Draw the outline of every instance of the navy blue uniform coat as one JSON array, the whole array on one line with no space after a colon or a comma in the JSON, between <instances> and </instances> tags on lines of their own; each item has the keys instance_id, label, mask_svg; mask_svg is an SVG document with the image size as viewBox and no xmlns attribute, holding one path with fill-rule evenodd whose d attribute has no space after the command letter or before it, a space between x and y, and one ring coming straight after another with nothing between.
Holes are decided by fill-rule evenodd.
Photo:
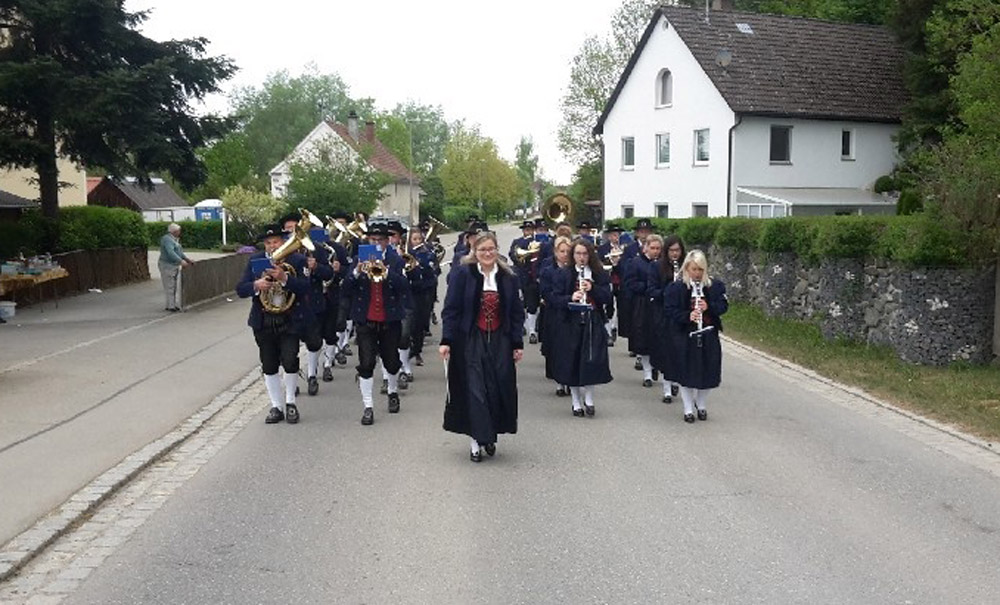
<instances>
[{"instance_id":1,"label":"navy blue uniform coat","mask_svg":"<svg viewBox=\"0 0 1000 605\"><path fill-rule=\"evenodd\" d=\"M306 326L314 320L314 314L309 300L310 290L310 279L303 276L306 261L305 257L296 253L288 256L284 262L290 264L296 271L296 277L289 276L285 288L296 295L296 299L288 313L291 320L290 330L297 334L303 334ZM265 312L258 296L255 295L253 282L261 276L254 275L251 269L251 260L266 257L265 252L257 252L249 257L244 273L236 287L236 292L240 298L253 298L247 324L255 331L263 329L263 321Z\"/></svg>"},{"instance_id":2,"label":"navy blue uniform coat","mask_svg":"<svg viewBox=\"0 0 1000 605\"><path fill-rule=\"evenodd\" d=\"M705 313L706 322L716 328L702 333L700 347L697 338L689 335L697 328L697 323L689 321L692 308L691 288L682 281L672 283L666 287L664 294L664 307L666 315L666 331L671 362L663 370L667 379L686 387L701 389L715 388L721 384L721 345L719 335L723 328L721 317L728 309L728 301L725 294L725 283L713 278L712 285L703 291L708 307Z\"/></svg>"},{"instance_id":3,"label":"navy blue uniform coat","mask_svg":"<svg viewBox=\"0 0 1000 605\"><path fill-rule=\"evenodd\" d=\"M551 378L565 386L583 386L609 383L612 379L609 367L607 334L604 328L605 318L603 308L612 298L609 275L604 272L596 273L590 294L594 308L590 311L576 311L569 308L573 293L577 288L577 273L574 266L549 270L550 287L546 291L547 310L556 310L557 321L550 327L553 342L549 350Z\"/></svg>"}]
</instances>

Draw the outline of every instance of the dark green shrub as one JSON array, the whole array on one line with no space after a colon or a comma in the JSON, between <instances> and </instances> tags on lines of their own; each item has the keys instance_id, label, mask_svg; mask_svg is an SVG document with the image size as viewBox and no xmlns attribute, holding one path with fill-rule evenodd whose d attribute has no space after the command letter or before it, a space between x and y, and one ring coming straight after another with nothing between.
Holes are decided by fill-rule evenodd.
<instances>
[{"instance_id":1,"label":"dark green shrub","mask_svg":"<svg viewBox=\"0 0 1000 605\"><path fill-rule=\"evenodd\" d=\"M849 217L824 217L816 222L816 231L811 253L816 258L830 257L835 258L862 258L872 254L886 225L886 221L876 217L851 216Z\"/></svg>"},{"instance_id":2,"label":"dark green shrub","mask_svg":"<svg viewBox=\"0 0 1000 605\"><path fill-rule=\"evenodd\" d=\"M181 242L183 247L187 249L218 249L222 244L222 221L181 221L177 223L182 229ZM170 223L163 221L145 223L150 246L158 246L161 238L167 233L167 228Z\"/></svg>"},{"instance_id":3,"label":"dark green shrub","mask_svg":"<svg viewBox=\"0 0 1000 605\"><path fill-rule=\"evenodd\" d=\"M918 266L949 266L966 265L974 258L968 244L969 240L956 226L941 218L923 214L897 218L889 223L875 250L878 255L901 262Z\"/></svg>"},{"instance_id":4,"label":"dark green shrub","mask_svg":"<svg viewBox=\"0 0 1000 605\"><path fill-rule=\"evenodd\" d=\"M77 206L60 209L60 242L59 247L61 251L121 247L146 247L148 243L145 225L141 215L130 210L97 206Z\"/></svg>"},{"instance_id":5,"label":"dark green shrub","mask_svg":"<svg viewBox=\"0 0 1000 605\"><path fill-rule=\"evenodd\" d=\"M760 235L762 223L760 219L737 218L721 219L715 235L715 243L720 246L745 250L749 250L755 248Z\"/></svg>"},{"instance_id":6,"label":"dark green shrub","mask_svg":"<svg viewBox=\"0 0 1000 605\"><path fill-rule=\"evenodd\" d=\"M900 194L897 204L897 215L910 215L919 212L923 210L923 200L917 189L905 189Z\"/></svg>"},{"instance_id":7,"label":"dark green shrub","mask_svg":"<svg viewBox=\"0 0 1000 605\"><path fill-rule=\"evenodd\" d=\"M480 215L478 209L470 206L445 206L442 219L451 229L462 230L467 226L467 218L471 215Z\"/></svg>"},{"instance_id":8,"label":"dark green shrub","mask_svg":"<svg viewBox=\"0 0 1000 605\"><path fill-rule=\"evenodd\" d=\"M873 186L873 191L876 193L880 193L898 191L899 188L895 178L890 175L884 175L877 178Z\"/></svg>"},{"instance_id":9,"label":"dark green shrub","mask_svg":"<svg viewBox=\"0 0 1000 605\"><path fill-rule=\"evenodd\" d=\"M692 218L681 221L676 233L681 237L688 249L694 248L696 246L707 246L715 241L715 235L717 230L723 219L703 218Z\"/></svg>"}]
</instances>

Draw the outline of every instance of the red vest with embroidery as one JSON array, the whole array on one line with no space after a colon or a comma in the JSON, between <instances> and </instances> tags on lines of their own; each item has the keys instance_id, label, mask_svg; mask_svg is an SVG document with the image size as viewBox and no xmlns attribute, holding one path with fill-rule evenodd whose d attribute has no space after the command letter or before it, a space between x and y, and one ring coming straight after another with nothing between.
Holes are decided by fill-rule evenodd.
<instances>
[{"instance_id":1,"label":"red vest with embroidery","mask_svg":"<svg viewBox=\"0 0 1000 605\"><path fill-rule=\"evenodd\" d=\"M482 295L479 313L477 320L477 326L482 330L486 332L492 332L498 330L501 324L500 307L499 295L496 291L484 291Z\"/></svg>"},{"instance_id":2,"label":"red vest with embroidery","mask_svg":"<svg viewBox=\"0 0 1000 605\"><path fill-rule=\"evenodd\" d=\"M367 320L375 322L386 322L386 312L383 297L382 283L370 282L370 299L367 316Z\"/></svg>"}]
</instances>

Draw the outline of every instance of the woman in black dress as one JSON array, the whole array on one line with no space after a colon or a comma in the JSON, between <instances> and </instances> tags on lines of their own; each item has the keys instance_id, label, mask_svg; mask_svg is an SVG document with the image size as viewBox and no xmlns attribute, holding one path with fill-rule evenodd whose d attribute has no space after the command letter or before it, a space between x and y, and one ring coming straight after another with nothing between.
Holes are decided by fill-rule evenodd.
<instances>
[{"instance_id":1,"label":"woman in black dress","mask_svg":"<svg viewBox=\"0 0 1000 605\"><path fill-rule=\"evenodd\" d=\"M604 329L605 317L604 307L611 302L612 294L609 275L604 269L591 241L579 238L572 242L572 264L551 272L551 286L547 291L547 305L558 312L562 323L557 327L559 336L550 349L553 376L560 384L568 385L572 396L573 415L579 417L595 415L594 394L596 385L612 381L607 350L607 334Z\"/></svg>"},{"instance_id":2,"label":"woman in black dress","mask_svg":"<svg viewBox=\"0 0 1000 605\"><path fill-rule=\"evenodd\" d=\"M723 281L709 277L706 256L699 250L693 250L686 257L682 267L682 279L667 286L664 298L671 363L667 365L668 378L680 384L680 392L684 405L684 420L689 423L695 422L695 407L699 420L707 420L706 399L709 390L721 385L721 346L719 334L722 330L721 316L729 309Z\"/></svg>"},{"instance_id":3,"label":"woman in black dress","mask_svg":"<svg viewBox=\"0 0 1000 605\"><path fill-rule=\"evenodd\" d=\"M645 238L642 250L637 256L629 260L625 272L624 288L629 291L632 300L631 309L632 319L630 323L631 327L628 339L629 350L635 353L637 358L637 367L643 371L643 387L651 387L655 379L650 356L656 335L651 325L652 303L647 291L648 282L655 279L663 244L662 236L651 234Z\"/></svg>"},{"instance_id":4,"label":"woman in black dress","mask_svg":"<svg viewBox=\"0 0 1000 605\"><path fill-rule=\"evenodd\" d=\"M444 416L444 430L471 436L470 460L480 463L483 448L490 457L496 453L497 434L516 433L518 400L515 365L522 358L524 310L519 297L519 283L513 272L499 256L496 235L485 231L476 236L471 243L470 251L452 273L441 314L442 334L439 351L447 363L448 394Z\"/></svg>"},{"instance_id":5,"label":"woman in black dress","mask_svg":"<svg viewBox=\"0 0 1000 605\"><path fill-rule=\"evenodd\" d=\"M666 320L664 308L664 295L666 287L672 283L681 279L681 263L685 257L686 252L681 238L675 234L664 238L663 249L658 265L658 270L647 278L647 293L651 301L649 326L651 333L655 335L652 342L650 354L651 366L660 372L663 392L662 403L673 403L673 397L677 396L679 386L669 380L667 366L670 362L669 349L666 336Z\"/></svg>"},{"instance_id":6,"label":"woman in black dress","mask_svg":"<svg viewBox=\"0 0 1000 605\"><path fill-rule=\"evenodd\" d=\"M544 303L547 299L547 295L551 290L554 277L559 269L570 266L572 243L569 237L559 235L552 243L552 254L542 261L539 271L539 294ZM552 368L553 361L552 352L553 346L562 335L558 331L563 322L565 310L554 308L546 302L544 312L542 313L541 344L540 351L545 360L545 377L555 380ZM559 382L555 395L562 397L569 395L570 391L569 387Z\"/></svg>"}]
</instances>

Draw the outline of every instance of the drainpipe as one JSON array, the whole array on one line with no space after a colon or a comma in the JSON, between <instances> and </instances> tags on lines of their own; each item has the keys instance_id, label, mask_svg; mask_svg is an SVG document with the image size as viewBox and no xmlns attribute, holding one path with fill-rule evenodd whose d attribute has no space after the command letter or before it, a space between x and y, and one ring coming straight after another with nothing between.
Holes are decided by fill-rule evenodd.
<instances>
[{"instance_id":1,"label":"drainpipe","mask_svg":"<svg viewBox=\"0 0 1000 605\"><path fill-rule=\"evenodd\" d=\"M728 164L727 185L727 217L732 217L732 212L733 200L732 196L733 184L733 161L734 135L735 129L742 123L742 114L736 113L737 120L729 130Z\"/></svg>"}]
</instances>

